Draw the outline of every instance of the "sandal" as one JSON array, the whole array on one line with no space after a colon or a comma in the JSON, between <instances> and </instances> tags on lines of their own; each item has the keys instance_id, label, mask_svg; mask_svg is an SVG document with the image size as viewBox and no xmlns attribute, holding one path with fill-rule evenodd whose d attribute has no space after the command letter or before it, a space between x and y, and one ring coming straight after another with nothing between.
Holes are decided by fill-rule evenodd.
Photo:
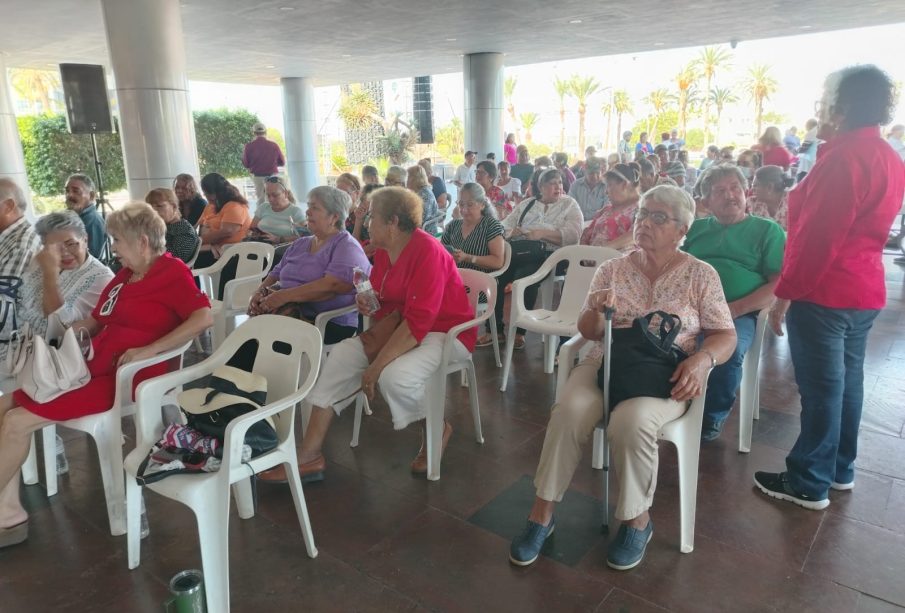
<instances>
[{"instance_id":1,"label":"sandal","mask_svg":"<svg viewBox=\"0 0 905 613\"><path fill-rule=\"evenodd\" d=\"M25 541L28 537L28 520L26 519L25 521L10 527L0 529L0 549L16 545Z\"/></svg>"},{"instance_id":2,"label":"sandal","mask_svg":"<svg viewBox=\"0 0 905 613\"><path fill-rule=\"evenodd\" d=\"M524 349L525 345L525 339L524 335L519 335L517 334L514 341L514 350L520 350Z\"/></svg>"},{"instance_id":3,"label":"sandal","mask_svg":"<svg viewBox=\"0 0 905 613\"><path fill-rule=\"evenodd\" d=\"M426 441L423 440L418 454L411 464L411 472L414 474L427 474L427 460ZM444 427L442 436L441 457L442 458L454 428L448 422L444 421Z\"/></svg>"},{"instance_id":4,"label":"sandal","mask_svg":"<svg viewBox=\"0 0 905 613\"><path fill-rule=\"evenodd\" d=\"M487 332L477 339L475 346L476 348L483 347L488 347L493 345L494 341L492 335ZM505 336L502 334L498 334L497 340L501 344L505 344Z\"/></svg>"}]
</instances>

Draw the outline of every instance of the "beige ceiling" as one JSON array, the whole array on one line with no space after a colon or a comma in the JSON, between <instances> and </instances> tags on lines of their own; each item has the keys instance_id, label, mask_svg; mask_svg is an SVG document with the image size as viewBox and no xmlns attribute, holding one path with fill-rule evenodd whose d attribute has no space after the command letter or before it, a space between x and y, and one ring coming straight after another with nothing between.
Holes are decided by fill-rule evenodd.
<instances>
[{"instance_id":1,"label":"beige ceiling","mask_svg":"<svg viewBox=\"0 0 905 613\"><path fill-rule=\"evenodd\" d=\"M905 0L798 0L786 1L624 0L620 2L576 0L289 0L257 2L246 0L186 0L182 5L189 79L243 83L276 84L281 76L312 76L318 85L461 71L461 54L477 52L505 52L508 65L728 42L865 26L905 22ZM10 67L48 68L62 62L104 63L109 66L99 0L0 0L0 46Z\"/></svg>"}]
</instances>

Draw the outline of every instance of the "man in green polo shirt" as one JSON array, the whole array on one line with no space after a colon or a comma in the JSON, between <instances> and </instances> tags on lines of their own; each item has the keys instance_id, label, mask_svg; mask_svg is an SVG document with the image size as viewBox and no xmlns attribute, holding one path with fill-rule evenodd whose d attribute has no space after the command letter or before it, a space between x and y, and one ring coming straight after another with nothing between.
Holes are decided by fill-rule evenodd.
<instances>
[{"instance_id":1,"label":"man in green polo shirt","mask_svg":"<svg viewBox=\"0 0 905 613\"><path fill-rule=\"evenodd\" d=\"M720 164L709 167L700 180L703 201L713 215L695 221L688 232L682 249L713 266L719 274L726 299L733 317L738 338L736 350L729 360L712 371L708 383L701 440L713 440L718 437L735 401L742 375L742 363L754 337L758 312L773 303L773 291L780 275L786 238L785 233L776 222L748 214L745 193L747 181L736 165Z\"/></svg>"}]
</instances>

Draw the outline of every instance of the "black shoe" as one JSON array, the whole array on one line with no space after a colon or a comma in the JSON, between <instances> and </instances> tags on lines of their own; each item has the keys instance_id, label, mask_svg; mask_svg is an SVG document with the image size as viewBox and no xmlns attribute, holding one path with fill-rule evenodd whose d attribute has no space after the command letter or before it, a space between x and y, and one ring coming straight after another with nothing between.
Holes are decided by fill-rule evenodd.
<instances>
[{"instance_id":1,"label":"black shoe","mask_svg":"<svg viewBox=\"0 0 905 613\"><path fill-rule=\"evenodd\" d=\"M718 425L711 423L706 423L702 425L701 440L703 442L708 442L716 440L720 436L722 428L722 424Z\"/></svg>"},{"instance_id":2,"label":"black shoe","mask_svg":"<svg viewBox=\"0 0 905 613\"><path fill-rule=\"evenodd\" d=\"M555 526L555 519L551 518L549 526L545 526L529 520L523 533L514 539L511 545L509 559L511 563L520 566L527 566L536 561L547 538L553 533Z\"/></svg>"},{"instance_id":3,"label":"black shoe","mask_svg":"<svg viewBox=\"0 0 905 613\"><path fill-rule=\"evenodd\" d=\"M787 473L772 473L759 471L755 473L754 478L755 486L765 494L774 498L791 502L805 508L812 510L821 510L826 508L829 504L829 500L825 497L819 500L807 495L795 492L790 486Z\"/></svg>"}]
</instances>

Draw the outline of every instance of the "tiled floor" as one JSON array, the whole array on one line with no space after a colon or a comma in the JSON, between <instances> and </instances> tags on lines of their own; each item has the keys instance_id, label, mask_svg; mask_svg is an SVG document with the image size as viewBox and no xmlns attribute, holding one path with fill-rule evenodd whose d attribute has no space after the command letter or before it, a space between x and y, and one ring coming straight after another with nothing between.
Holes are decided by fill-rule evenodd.
<instances>
[{"instance_id":1,"label":"tiled floor","mask_svg":"<svg viewBox=\"0 0 905 613\"><path fill-rule=\"evenodd\" d=\"M230 535L230 574L233 611L543 611L798 611L882 613L905 610L905 290L902 271L887 256L889 304L873 328L866 363L866 398L856 490L846 493L832 492L829 509L817 513L768 499L753 490L750 479L755 469L780 469L797 432L798 401L786 340L767 336L761 381L762 418L756 425L751 454L737 454L737 420L732 419L722 439L702 448L695 551L679 553L675 453L664 446L653 518L657 528L643 565L623 574L604 567L606 540L597 529L601 476L584 460L560 513L558 533L536 565L521 570L507 563L508 541L523 523L532 493L530 487L554 390L554 375L543 375L537 338L517 357L508 393L498 393L499 373L488 350L477 354L485 445L475 444L465 390L453 385L449 391L448 412L456 430L443 463L442 479L432 484L409 474L408 466L420 442L416 428L394 433L382 403L364 420L360 448L350 449L351 411L334 423L326 450L329 465L326 482L305 487L320 556L307 558L286 486L258 486L258 516L245 522L233 514ZM126 570L124 537L110 537L94 448L83 436L63 431L72 470L60 480L60 493L48 501L41 485L23 488L32 519L29 542L0 552L0 611L160 611L168 578L181 569L200 567L195 522L189 510L148 494L151 535L142 545L142 565L135 571Z\"/></svg>"}]
</instances>

